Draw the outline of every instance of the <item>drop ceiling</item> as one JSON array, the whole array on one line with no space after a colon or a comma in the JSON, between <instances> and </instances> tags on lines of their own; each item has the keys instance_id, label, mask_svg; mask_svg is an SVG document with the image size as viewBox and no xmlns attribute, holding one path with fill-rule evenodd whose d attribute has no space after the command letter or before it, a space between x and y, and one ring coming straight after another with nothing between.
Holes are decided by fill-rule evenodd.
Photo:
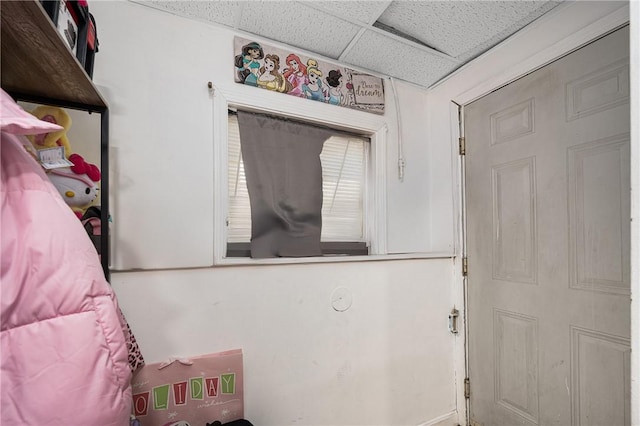
<instances>
[{"instance_id":1,"label":"drop ceiling","mask_svg":"<svg viewBox=\"0 0 640 426\"><path fill-rule=\"evenodd\" d=\"M202 1L177 1L135 0L139 3L185 17L220 25L299 48L359 69L410 82L423 87L428 87L560 4L560 1L404 1Z\"/></svg>"}]
</instances>

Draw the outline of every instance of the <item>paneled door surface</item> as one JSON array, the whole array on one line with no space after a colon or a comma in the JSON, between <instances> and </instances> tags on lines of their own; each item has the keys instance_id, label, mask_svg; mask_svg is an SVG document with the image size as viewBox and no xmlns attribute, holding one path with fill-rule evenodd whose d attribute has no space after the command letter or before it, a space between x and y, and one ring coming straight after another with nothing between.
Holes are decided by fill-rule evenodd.
<instances>
[{"instance_id":1,"label":"paneled door surface","mask_svg":"<svg viewBox=\"0 0 640 426\"><path fill-rule=\"evenodd\" d=\"M478 425L558 425L607 426L630 425L630 193L629 30L626 26L464 107L466 146L466 191L467 221L470 417Z\"/></svg>"}]
</instances>

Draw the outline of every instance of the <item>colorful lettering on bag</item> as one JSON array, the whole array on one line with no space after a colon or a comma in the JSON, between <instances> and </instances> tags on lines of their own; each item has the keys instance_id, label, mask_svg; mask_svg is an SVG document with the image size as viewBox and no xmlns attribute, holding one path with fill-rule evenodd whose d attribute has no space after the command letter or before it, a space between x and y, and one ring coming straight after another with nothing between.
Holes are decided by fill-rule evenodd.
<instances>
[{"instance_id":1,"label":"colorful lettering on bag","mask_svg":"<svg viewBox=\"0 0 640 426\"><path fill-rule=\"evenodd\" d=\"M200 400L204 399L203 377L199 377L197 378L193 378L189 379L190 385L191 395L191 399L196 400Z\"/></svg>"},{"instance_id":2,"label":"colorful lettering on bag","mask_svg":"<svg viewBox=\"0 0 640 426\"><path fill-rule=\"evenodd\" d=\"M170 384L159 386L152 388L153 394L153 406L154 410L163 410L168 408L169 398L169 394Z\"/></svg>"},{"instance_id":3,"label":"colorful lettering on bag","mask_svg":"<svg viewBox=\"0 0 640 426\"><path fill-rule=\"evenodd\" d=\"M175 382L154 387L149 391L138 393L133 395L133 408L136 416L145 416L149 413L150 405L152 410L165 410L169 409L170 392L173 394L173 407L183 406L188 405L188 399L194 400L203 400L206 398L217 398L220 394L227 395L236 393L235 381L236 377L236 373L226 373L219 376L206 378L202 377L191 378L186 381ZM216 404L215 400L211 400L206 404Z\"/></svg>"},{"instance_id":4,"label":"colorful lettering on bag","mask_svg":"<svg viewBox=\"0 0 640 426\"><path fill-rule=\"evenodd\" d=\"M133 403L135 416L146 416L148 412L150 392L148 391L142 393L133 395Z\"/></svg>"},{"instance_id":5,"label":"colorful lettering on bag","mask_svg":"<svg viewBox=\"0 0 640 426\"><path fill-rule=\"evenodd\" d=\"M206 378L205 381L207 388L207 393L208 397L216 397L218 393L219 380L218 376L213 378Z\"/></svg>"},{"instance_id":6,"label":"colorful lettering on bag","mask_svg":"<svg viewBox=\"0 0 640 426\"><path fill-rule=\"evenodd\" d=\"M227 374L223 374L221 375L222 383L222 394L234 394L235 392L235 373L231 373Z\"/></svg>"},{"instance_id":7,"label":"colorful lettering on bag","mask_svg":"<svg viewBox=\"0 0 640 426\"><path fill-rule=\"evenodd\" d=\"M186 404L187 390L187 381L182 382L173 383L173 392L174 404L177 406Z\"/></svg>"}]
</instances>

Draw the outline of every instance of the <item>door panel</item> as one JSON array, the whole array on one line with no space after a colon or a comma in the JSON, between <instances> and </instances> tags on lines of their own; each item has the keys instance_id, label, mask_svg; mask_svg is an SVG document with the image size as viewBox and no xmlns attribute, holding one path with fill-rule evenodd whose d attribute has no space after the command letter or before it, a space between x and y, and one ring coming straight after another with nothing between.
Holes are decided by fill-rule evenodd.
<instances>
[{"instance_id":1,"label":"door panel","mask_svg":"<svg viewBox=\"0 0 640 426\"><path fill-rule=\"evenodd\" d=\"M471 383L471 418L483 425L629 425L630 281L630 218L628 26L596 41L464 107L465 116L468 283L469 372Z\"/></svg>"}]
</instances>

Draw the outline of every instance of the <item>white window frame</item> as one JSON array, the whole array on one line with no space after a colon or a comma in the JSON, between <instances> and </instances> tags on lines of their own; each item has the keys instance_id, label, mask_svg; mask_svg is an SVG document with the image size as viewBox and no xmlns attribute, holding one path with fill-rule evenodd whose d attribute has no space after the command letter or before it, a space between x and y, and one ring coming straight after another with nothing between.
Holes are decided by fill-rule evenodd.
<instances>
[{"instance_id":1,"label":"white window frame","mask_svg":"<svg viewBox=\"0 0 640 426\"><path fill-rule=\"evenodd\" d=\"M214 186L214 265L305 263L372 260L387 253L386 228L386 141L388 129L384 116L297 98L254 88L241 86L232 90L213 88ZM240 257L229 258L225 257L227 245L228 177L228 110L231 108L277 115L308 122L320 124L364 135L370 138L370 157L367 167L364 214L365 234L369 244L369 256L326 256L320 257L256 259Z\"/></svg>"}]
</instances>

